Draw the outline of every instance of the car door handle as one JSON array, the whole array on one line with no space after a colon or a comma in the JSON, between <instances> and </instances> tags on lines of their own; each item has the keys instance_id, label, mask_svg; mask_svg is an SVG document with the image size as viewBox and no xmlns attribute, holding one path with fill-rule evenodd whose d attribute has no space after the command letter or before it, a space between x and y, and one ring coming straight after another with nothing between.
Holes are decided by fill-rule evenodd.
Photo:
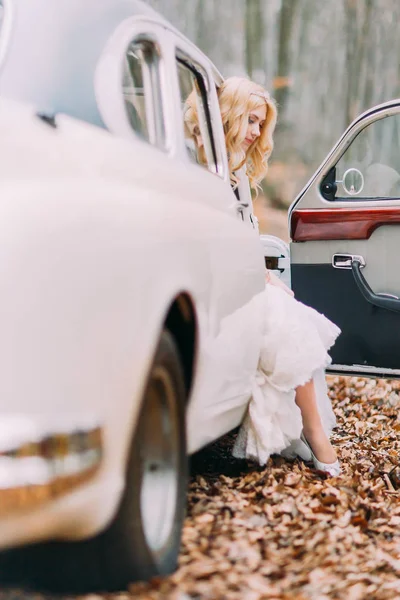
<instances>
[{"instance_id":1,"label":"car door handle","mask_svg":"<svg viewBox=\"0 0 400 600\"><path fill-rule=\"evenodd\" d=\"M340 269L352 269L352 263L355 259L360 262L361 267L365 267L365 262L364 258L360 255L340 254L334 254L332 258L332 267Z\"/></svg>"},{"instance_id":2,"label":"car door handle","mask_svg":"<svg viewBox=\"0 0 400 600\"><path fill-rule=\"evenodd\" d=\"M361 272L362 264L358 259L353 259L351 266L354 279L358 288L365 299L374 306L395 312L400 312L400 299L396 296L389 294L382 293L376 294L372 290Z\"/></svg>"},{"instance_id":3,"label":"car door handle","mask_svg":"<svg viewBox=\"0 0 400 600\"><path fill-rule=\"evenodd\" d=\"M240 202L240 201L235 204L237 215L238 213L241 217L244 222L245 210L249 208L249 204L245 202Z\"/></svg>"}]
</instances>

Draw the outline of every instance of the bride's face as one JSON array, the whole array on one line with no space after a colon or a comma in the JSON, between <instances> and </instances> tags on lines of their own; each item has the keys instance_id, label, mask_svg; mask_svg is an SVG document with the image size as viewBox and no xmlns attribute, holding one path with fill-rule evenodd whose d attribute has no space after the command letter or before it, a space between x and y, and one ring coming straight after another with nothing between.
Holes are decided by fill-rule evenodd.
<instances>
[{"instance_id":1,"label":"bride's face","mask_svg":"<svg viewBox=\"0 0 400 600\"><path fill-rule=\"evenodd\" d=\"M246 152L257 138L260 136L262 127L264 124L266 118L267 110L266 104L258 107L251 110L248 116L248 125L246 133L245 138L242 143L242 149Z\"/></svg>"}]
</instances>

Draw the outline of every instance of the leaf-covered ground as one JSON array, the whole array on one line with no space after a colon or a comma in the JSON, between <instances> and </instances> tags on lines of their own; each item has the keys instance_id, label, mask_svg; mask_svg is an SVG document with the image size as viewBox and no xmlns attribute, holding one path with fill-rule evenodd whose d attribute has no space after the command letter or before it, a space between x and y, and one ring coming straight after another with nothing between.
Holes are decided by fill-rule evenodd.
<instances>
[{"instance_id":1,"label":"leaf-covered ground","mask_svg":"<svg viewBox=\"0 0 400 600\"><path fill-rule=\"evenodd\" d=\"M400 599L400 382L395 381L337 377L328 379L331 397L338 421L333 440L343 467L343 474L336 478L329 478L300 461L289 462L274 456L264 468L230 459L231 435L195 457L194 464L195 473L190 484L188 514L184 530L180 567L172 576L145 584L133 584L128 593L114 595L115 600L157 600L161 599L182 600L337 599L355 600L374 599Z\"/></svg>"},{"instance_id":2,"label":"leaf-covered ground","mask_svg":"<svg viewBox=\"0 0 400 600\"><path fill-rule=\"evenodd\" d=\"M300 461L289 462L274 456L264 469L230 456L233 435L228 436L194 457L189 491L188 514L184 528L180 567L173 575L144 584L132 584L128 591L115 594L82 596L79 600L298 600L349 600L400 600L400 381L374 380L338 377L329 377L329 390L339 423L333 438L343 466L343 475L332 479ZM0 590L0 600L54 600L54 596L45 596L21 590Z\"/></svg>"}]
</instances>

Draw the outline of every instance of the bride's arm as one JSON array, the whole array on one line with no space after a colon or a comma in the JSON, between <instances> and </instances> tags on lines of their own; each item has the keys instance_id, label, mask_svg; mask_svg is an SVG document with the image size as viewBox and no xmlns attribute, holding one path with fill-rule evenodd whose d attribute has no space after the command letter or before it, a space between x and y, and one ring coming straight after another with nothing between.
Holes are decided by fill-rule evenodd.
<instances>
[{"instance_id":1,"label":"bride's arm","mask_svg":"<svg viewBox=\"0 0 400 600\"><path fill-rule=\"evenodd\" d=\"M266 270L266 283L273 285L282 289L287 293L292 296L294 296L294 294L292 290L285 284L272 272L268 270Z\"/></svg>"}]
</instances>

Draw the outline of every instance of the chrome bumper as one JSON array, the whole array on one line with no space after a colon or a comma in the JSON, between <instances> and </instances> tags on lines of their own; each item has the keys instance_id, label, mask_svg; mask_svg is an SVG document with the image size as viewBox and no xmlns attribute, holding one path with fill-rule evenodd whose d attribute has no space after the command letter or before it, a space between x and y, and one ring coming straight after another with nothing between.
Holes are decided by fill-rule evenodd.
<instances>
[{"instance_id":1,"label":"chrome bumper","mask_svg":"<svg viewBox=\"0 0 400 600\"><path fill-rule=\"evenodd\" d=\"M37 506L69 492L92 478L101 465L103 453L102 429L99 425L74 423L70 426L52 427L40 432L29 419L5 416L0 416L0 518L17 511Z\"/></svg>"}]
</instances>

